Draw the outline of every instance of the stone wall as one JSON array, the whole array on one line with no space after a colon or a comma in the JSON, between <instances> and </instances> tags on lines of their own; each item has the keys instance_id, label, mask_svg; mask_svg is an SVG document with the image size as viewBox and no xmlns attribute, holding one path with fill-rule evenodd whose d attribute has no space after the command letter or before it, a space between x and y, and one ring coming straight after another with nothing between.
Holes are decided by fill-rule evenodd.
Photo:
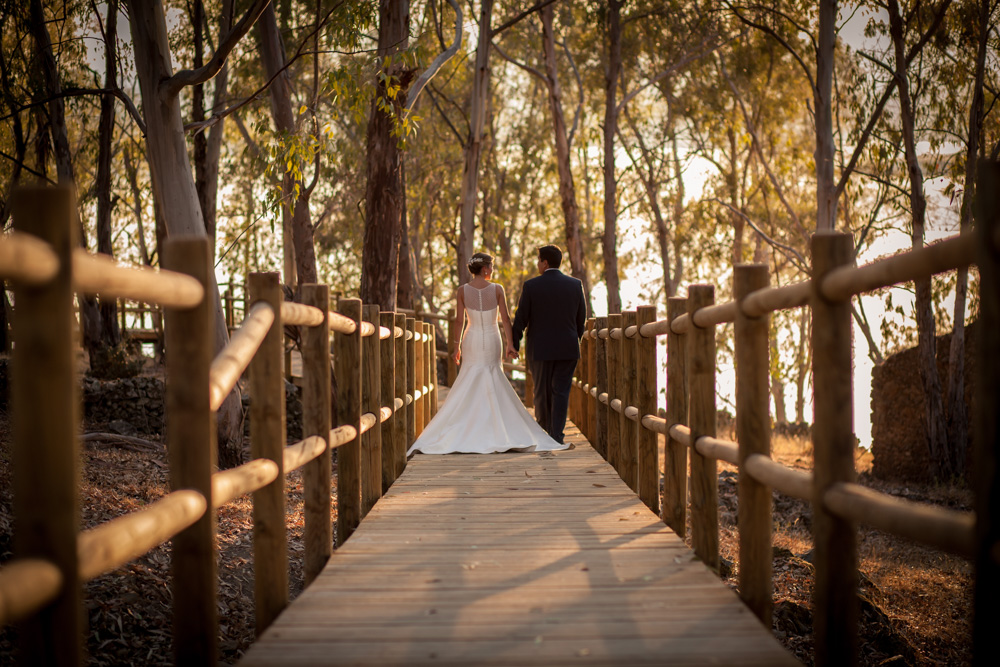
<instances>
[{"instance_id":1,"label":"stone wall","mask_svg":"<svg viewBox=\"0 0 1000 667\"><path fill-rule=\"evenodd\" d=\"M932 482L932 466L926 438L924 396L919 372L917 349L911 348L890 356L884 363L873 370L871 394L873 473L877 478L896 481ZM970 424L966 460L971 465L973 397L975 380L975 353L978 342L977 327L973 324L967 328L965 344L965 398ZM937 338L937 364L943 388L946 392L949 371L948 364L951 333ZM966 477L970 476L968 467Z\"/></svg>"}]
</instances>

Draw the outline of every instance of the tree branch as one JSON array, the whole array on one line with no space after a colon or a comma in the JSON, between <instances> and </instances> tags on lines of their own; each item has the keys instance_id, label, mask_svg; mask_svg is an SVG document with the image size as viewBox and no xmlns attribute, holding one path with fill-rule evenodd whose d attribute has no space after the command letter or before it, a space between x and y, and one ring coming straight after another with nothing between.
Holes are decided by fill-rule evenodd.
<instances>
[{"instance_id":1,"label":"tree branch","mask_svg":"<svg viewBox=\"0 0 1000 667\"><path fill-rule=\"evenodd\" d=\"M798 251L792 247L779 242L773 239L766 234L746 215L731 205L717 198L713 198L708 200L721 204L732 212L744 219L745 222L770 245L781 252L798 268L806 274L810 274L808 263Z\"/></svg>"},{"instance_id":2,"label":"tree branch","mask_svg":"<svg viewBox=\"0 0 1000 667\"><path fill-rule=\"evenodd\" d=\"M438 103L433 87L430 87L428 93L434 106L458 140L460 144L464 144L465 139L458 131Z\"/></svg>"},{"instance_id":3,"label":"tree branch","mask_svg":"<svg viewBox=\"0 0 1000 667\"><path fill-rule=\"evenodd\" d=\"M812 74L808 67L796 50L783 38L777 34L774 30L767 26L755 22L743 16L735 6L728 2L723 3L731 10L742 23L759 30L770 36L774 39L791 54L801 67L809 82L811 90L816 91L816 85Z\"/></svg>"},{"instance_id":4,"label":"tree branch","mask_svg":"<svg viewBox=\"0 0 1000 667\"><path fill-rule=\"evenodd\" d=\"M675 73L685 66L718 49L723 44L715 44L696 53L689 54L664 70L658 73L634 90L624 96L616 108L616 113L621 111L628 103L648 87L654 85L663 79ZM711 42L718 35L712 34L705 37L699 46L703 46Z\"/></svg>"},{"instance_id":5,"label":"tree branch","mask_svg":"<svg viewBox=\"0 0 1000 667\"><path fill-rule=\"evenodd\" d=\"M505 22L498 27L491 30L490 35L491 39L501 32L511 27L528 16L551 4L557 0L541 0L533 6L523 11L511 19Z\"/></svg>"},{"instance_id":6,"label":"tree branch","mask_svg":"<svg viewBox=\"0 0 1000 667\"><path fill-rule=\"evenodd\" d=\"M547 76L539 70L528 65L520 62L514 59L510 56L500 47L494 43L492 47L503 59L512 64L542 80L546 86L550 86L551 84Z\"/></svg>"},{"instance_id":7,"label":"tree branch","mask_svg":"<svg viewBox=\"0 0 1000 667\"><path fill-rule=\"evenodd\" d=\"M145 122L132 101L122 90L116 87L112 89L88 88L70 88L64 89L57 94L41 100L34 101L22 106L13 113L0 117L0 121L5 120L22 111L39 106L44 106L53 100L62 98L87 96L91 95L100 96L111 94L123 102L129 114L145 136L146 132Z\"/></svg>"},{"instance_id":8,"label":"tree branch","mask_svg":"<svg viewBox=\"0 0 1000 667\"><path fill-rule=\"evenodd\" d=\"M405 119L410 114L416 102L424 88L443 66L448 61L454 56L461 44L463 31L463 14L461 8L455 0L447 0L455 12L455 37L451 45L434 59L428 68L424 71L413 85L402 114Z\"/></svg>"},{"instance_id":9,"label":"tree branch","mask_svg":"<svg viewBox=\"0 0 1000 667\"><path fill-rule=\"evenodd\" d=\"M209 81L218 74L229 55L242 38L246 35L267 6L270 4L270 0L255 0L255 2L241 19L229 32L221 42L209 62L203 66L193 70L180 70L168 79L160 83L159 90L160 97L172 97L177 95L184 87Z\"/></svg>"},{"instance_id":10,"label":"tree branch","mask_svg":"<svg viewBox=\"0 0 1000 667\"><path fill-rule=\"evenodd\" d=\"M566 42L557 43L563 48L575 77L578 89L579 99L574 113L574 117L572 125L568 135L567 142L568 146L572 146L572 142L582 113L582 107L584 103L584 92L581 77L579 71Z\"/></svg>"}]
</instances>

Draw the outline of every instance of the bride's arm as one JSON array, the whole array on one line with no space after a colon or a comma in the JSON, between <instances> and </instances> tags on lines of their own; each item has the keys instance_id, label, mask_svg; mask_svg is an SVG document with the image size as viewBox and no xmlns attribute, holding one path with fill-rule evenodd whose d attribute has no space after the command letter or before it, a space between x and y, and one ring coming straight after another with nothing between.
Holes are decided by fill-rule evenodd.
<instances>
[{"instance_id":1,"label":"bride's arm","mask_svg":"<svg viewBox=\"0 0 1000 667\"><path fill-rule=\"evenodd\" d=\"M504 290L502 286L497 284L498 295L497 295L499 315L504 329L505 339L507 342L507 351L510 352L514 351L513 342L512 324L509 313Z\"/></svg>"},{"instance_id":2,"label":"bride's arm","mask_svg":"<svg viewBox=\"0 0 1000 667\"><path fill-rule=\"evenodd\" d=\"M461 350L461 342L464 335L466 314L466 310L464 302L464 289L459 286L456 297L456 321L458 324L458 338L452 342L455 344L453 357L456 364L460 364Z\"/></svg>"}]
</instances>

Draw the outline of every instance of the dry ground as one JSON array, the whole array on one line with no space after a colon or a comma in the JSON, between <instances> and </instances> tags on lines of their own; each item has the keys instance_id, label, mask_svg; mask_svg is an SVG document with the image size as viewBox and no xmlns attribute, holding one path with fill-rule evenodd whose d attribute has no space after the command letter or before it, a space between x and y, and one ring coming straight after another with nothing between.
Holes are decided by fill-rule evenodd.
<instances>
[{"instance_id":1,"label":"dry ground","mask_svg":"<svg viewBox=\"0 0 1000 667\"><path fill-rule=\"evenodd\" d=\"M875 665L899 655L891 664L954 665L970 663L971 567L966 561L871 530L861 529L859 537L863 590L877 607L866 607L862 649L862 664ZM137 560L88 584L85 591L88 627L86 645L91 665L171 664L169 545L164 545ZM811 662L810 598L812 586L811 565L799 557L811 549L807 503L775 497L775 634L805 663ZM166 466L161 454L111 449L85 449L83 456L81 498L83 526L90 527L161 498L167 485ZM223 663L235 663L253 639L252 505L247 498L226 505L219 513L220 578L219 603ZM735 588L738 568L738 546L735 525L735 477L730 466L720 464L720 518L722 555L734 565L727 582ZM287 523L291 554L291 596L302 590L302 485L299 473L288 476ZM0 562L10 558L12 533L8 418L0 412ZM968 510L972 499L967 490L943 487L891 486L868 479L862 472L861 481L886 492ZM775 458L790 466L808 468L812 458L808 443L780 439L775 446ZM10 628L0 630L0 664L11 663L17 632ZM870 468L870 460L859 456L859 470Z\"/></svg>"}]
</instances>

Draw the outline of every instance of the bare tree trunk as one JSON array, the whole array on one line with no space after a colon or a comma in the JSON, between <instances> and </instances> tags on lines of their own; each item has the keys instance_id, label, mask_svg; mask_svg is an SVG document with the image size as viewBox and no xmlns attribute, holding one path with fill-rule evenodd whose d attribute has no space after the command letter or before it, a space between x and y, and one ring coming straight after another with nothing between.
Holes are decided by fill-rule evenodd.
<instances>
[{"instance_id":1,"label":"bare tree trunk","mask_svg":"<svg viewBox=\"0 0 1000 667\"><path fill-rule=\"evenodd\" d=\"M936 344L931 285L931 281L929 277L915 281L915 315L918 331L918 359L925 400L925 422L928 448L939 478L946 478L953 474L947 451L947 424L945 418L941 383L936 362ZM909 196L912 212L912 246L919 249L924 245L926 202L923 192L923 177L917 153L914 126L915 116L906 69L903 22L897 0L889 0L890 33L893 43L896 62L895 74L900 102L900 117L910 184Z\"/></svg>"},{"instance_id":2,"label":"bare tree trunk","mask_svg":"<svg viewBox=\"0 0 1000 667\"><path fill-rule=\"evenodd\" d=\"M570 149L562 103L562 93L559 81L555 49L555 40L553 27L554 5L550 3L541 10L543 33L543 48L551 111L554 128L561 205L563 210L567 253L570 259L572 275L582 281L589 314L591 308L590 299L590 287L580 229L579 213L573 176L570 161Z\"/></svg>"},{"instance_id":3,"label":"bare tree trunk","mask_svg":"<svg viewBox=\"0 0 1000 667\"><path fill-rule=\"evenodd\" d=\"M294 111L292 107L290 86L286 73L277 74L285 66L286 56L273 7L268 5L257 24L260 54L267 78L275 77L269 88L272 116L280 134L291 135L296 132ZM296 284L317 283L317 270L310 210L309 206L310 190L300 183L299 194L296 200L294 179L286 172L283 177L282 188L285 209L295 207L287 213L290 217L295 266Z\"/></svg>"},{"instance_id":4,"label":"bare tree trunk","mask_svg":"<svg viewBox=\"0 0 1000 667\"><path fill-rule=\"evenodd\" d=\"M162 89L161 84L172 76L171 58L162 3L149 0L129 0L129 13L137 73L142 94L144 115L147 127L147 155L155 194L166 231L172 236L205 235L204 220L187 152L179 96ZM230 393L217 413L219 460L220 467L231 467L242 462L242 408L238 386ZM228 331L214 272L209 272L211 282L207 296L215 301L215 352L220 351L229 340Z\"/></svg>"},{"instance_id":5,"label":"bare tree trunk","mask_svg":"<svg viewBox=\"0 0 1000 667\"><path fill-rule=\"evenodd\" d=\"M380 63L389 62L389 72L401 89L394 100L389 99L383 77L378 78L376 92L370 107L367 135L365 234L362 255L362 271L360 297L366 304L377 304L384 310L395 310L396 303L399 239L404 192L401 172L402 156L393 130L396 121L395 114L405 106L406 91L411 74L404 71L396 55L407 48L409 27L409 4L407 0L379 0L379 33L378 58ZM390 104L389 108L382 110L379 101Z\"/></svg>"},{"instance_id":6,"label":"bare tree trunk","mask_svg":"<svg viewBox=\"0 0 1000 667\"><path fill-rule=\"evenodd\" d=\"M57 65L53 54L51 42L44 16L41 0L31 0L30 11L30 28L36 43L45 89L49 97L47 125L40 125L38 130L41 134L44 126L48 128L56 161L59 184L76 187L75 177L65 118L65 111ZM91 296L78 296L84 347L89 351L97 350L101 345L102 322L96 299ZM86 249L87 241L82 224L79 219L79 211L74 211L77 221L80 245ZM42 143L42 155L47 144Z\"/></svg>"},{"instance_id":7,"label":"bare tree trunk","mask_svg":"<svg viewBox=\"0 0 1000 667\"><path fill-rule=\"evenodd\" d=\"M400 218L399 240L398 249L397 290L396 303L397 307L407 309L414 309L412 270L411 263L413 259L409 236L409 219L407 207L407 199L404 195L402 202L402 210ZM401 192L406 193L405 161L401 161Z\"/></svg>"},{"instance_id":8,"label":"bare tree trunk","mask_svg":"<svg viewBox=\"0 0 1000 667\"><path fill-rule=\"evenodd\" d=\"M604 161L604 214L605 224L603 236L603 253L608 313L621 313L620 283L618 273L616 218L616 187L614 139L617 128L617 90L622 63L621 46L621 8L623 4L621 0L608 0L607 35L608 60L605 76Z\"/></svg>"},{"instance_id":9,"label":"bare tree trunk","mask_svg":"<svg viewBox=\"0 0 1000 667\"><path fill-rule=\"evenodd\" d=\"M462 205L457 256L459 283L464 283L471 279L467 264L473 253L475 229L475 207L478 195L479 164L482 147L482 136L489 85L489 59L493 0L482 0L479 24L479 34L473 79L473 87L470 116L470 135L465 148L465 162L462 189Z\"/></svg>"},{"instance_id":10,"label":"bare tree trunk","mask_svg":"<svg viewBox=\"0 0 1000 667\"><path fill-rule=\"evenodd\" d=\"M817 180L817 230L835 230L837 214L837 196L834 178L834 167L835 147L833 133L832 105L833 81L838 5L837 0L820 0L819 13L819 35L817 55L816 86L814 90L815 122L816 142L815 157Z\"/></svg>"},{"instance_id":11,"label":"bare tree trunk","mask_svg":"<svg viewBox=\"0 0 1000 667\"><path fill-rule=\"evenodd\" d=\"M966 468L965 456L969 437L965 393L965 315L968 286L968 267L961 267L957 274L952 337L949 352L949 372L946 399L949 451L954 472L958 475L964 475ZM991 0L979 0L978 43L968 129L965 178L960 221L961 234L971 233L978 158L981 152L983 118L984 114L984 83Z\"/></svg>"},{"instance_id":12,"label":"bare tree trunk","mask_svg":"<svg viewBox=\"0 0 1000 667\"><path fill-rule=\"evenodd\" d=\"M99 128L99 151L95 190L97 198L97 251L113 257L111 218L111 164L113 153L115 98L110 93L101 96ZM117 69L116 45L117 35L117 0L108 0L106 31L104 36L105 50L105 89L114 89L117 85L116 75ZM113 298L100 299L100 310L102 322L102 343L107 346L117 346L121 341L121 332L119 328L117 316L117 299Z\"/></svg>"},{"instance_id":13,"label":"bare tree trunk","mask_svg":"<svg viewBox=\"0 0 1000 667\"><path fill-rule=\"evenodd\" d=\"M771 393L775 408L774 416L776 423L787 423L787 417L785 407L785 383L778 374L779 372L775 366L772 366L771 375ZM779 355L776 334L772 334L770 337L771 359L777 359Z\"/></svg>"},{"instance_id":14,"label":"bare tree trunk","mask_svg":"<svg viewBox=\"0 0 1000 667\"><path fill-rule=\"evenodd\" d=\"M799 333L799 340L796 352L796 397L795 402L796 422L801 423L805 422L804 410L805 398L805 381L811 365L808 345L811 339L808 328L810 320L809 309L805 308L800 310Z\"/></svg>"}]
</instances>

